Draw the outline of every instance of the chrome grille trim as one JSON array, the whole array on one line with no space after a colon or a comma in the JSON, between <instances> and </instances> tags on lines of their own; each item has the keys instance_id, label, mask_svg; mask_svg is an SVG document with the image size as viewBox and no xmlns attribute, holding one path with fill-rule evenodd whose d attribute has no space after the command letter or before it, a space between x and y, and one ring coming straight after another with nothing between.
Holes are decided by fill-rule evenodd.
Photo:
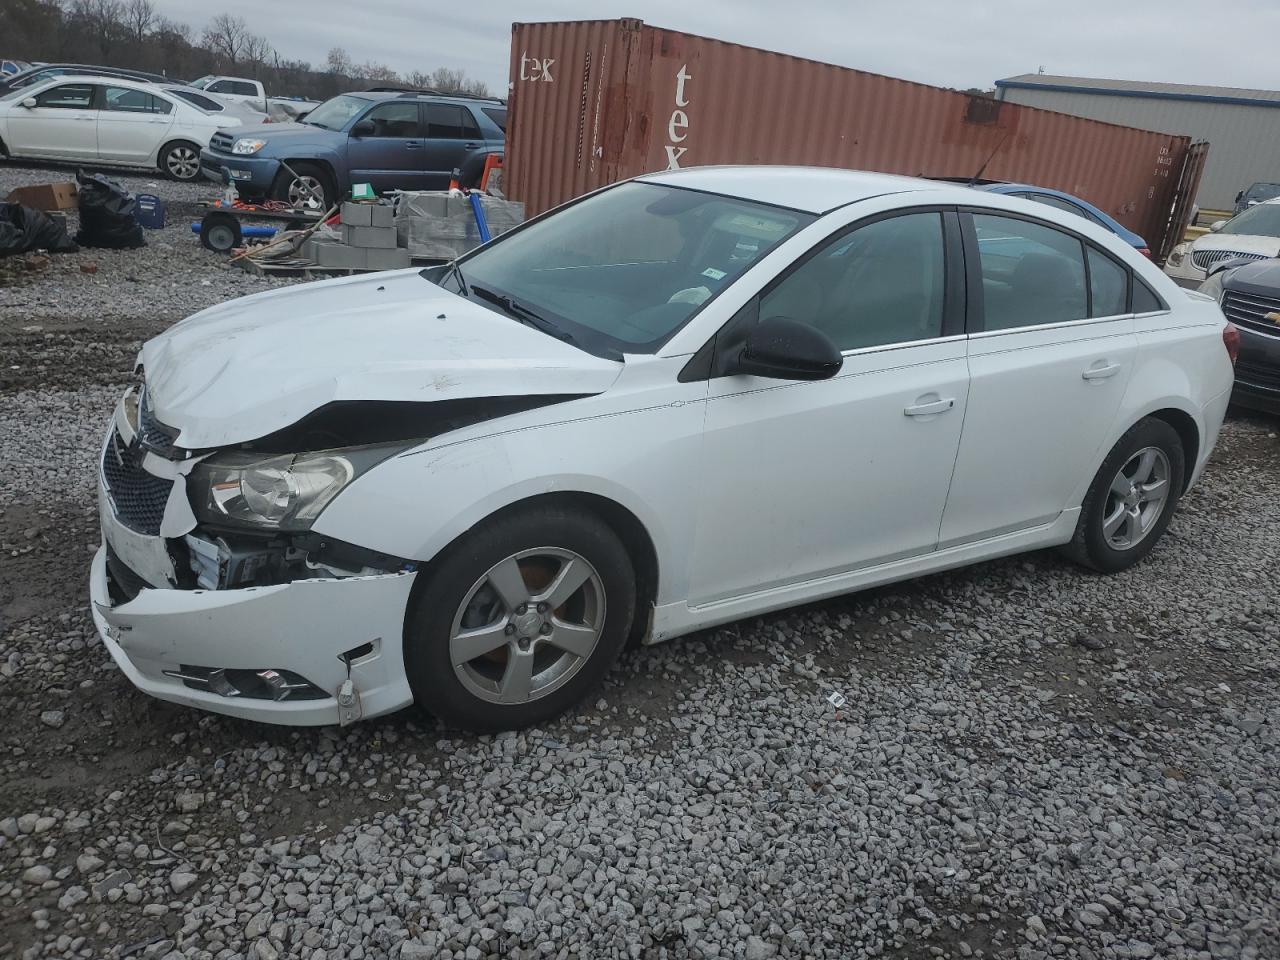
<instances>
[{"instance_id":1,"label":"chrome grille trim","mask_svg":"<svg viewBox=\"0 0 1280 960\"><path fill-rule=\"evenodd\" d=\"M1218 263L1234 259L1260 260L1271 259L1271 255L1250 253L1242 253L1233 251L1216 249L1214 250L1197 250L1192 253L1191 258L1194 265L1199 269L1207 270Z\"/></svg>"}]
</instances>

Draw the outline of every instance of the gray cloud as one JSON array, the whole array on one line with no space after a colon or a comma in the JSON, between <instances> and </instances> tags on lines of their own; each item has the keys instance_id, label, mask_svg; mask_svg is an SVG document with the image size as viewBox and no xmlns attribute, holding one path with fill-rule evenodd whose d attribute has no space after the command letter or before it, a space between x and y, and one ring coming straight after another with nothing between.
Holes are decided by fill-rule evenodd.
<instances>
[{"instance_id":1,"label":"gray cloud","mask_svg":"<svg viewBox=\"0 0 1280 960\"><path fill-rule=\"evenodd\" d=\"M212 14L225 11L241 15L284 55L321 65L330 46L343 46L357 62L376 60L402 72L444 66L466 70L499 94L506 89L511 22L639 16L651 24L927 83L956 87L987 87L1000 77L1034 71L1042 65L1050 73L1252 87L1274 87L1274 38L1280 31L1280 5L1273 0L1236 0L1228 18L1206 17L1207 8L1197 0L854 0L808 0L791 4L754 0L602 0L590 4L563 0L527 3L496 0L468 5L425 4L414 0L292 0L158 0L163 14L189 23L197 34ZM1225 32L1226 20L1249 28Z\"/></svg>"}]
</instances>

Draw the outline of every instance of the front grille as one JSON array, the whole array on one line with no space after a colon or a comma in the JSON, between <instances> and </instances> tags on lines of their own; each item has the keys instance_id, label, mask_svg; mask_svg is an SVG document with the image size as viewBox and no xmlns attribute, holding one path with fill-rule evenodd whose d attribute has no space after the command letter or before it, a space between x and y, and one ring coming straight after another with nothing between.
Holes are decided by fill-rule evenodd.
<instances>
[{"instance_id":1,"label":"front grille","mask_svg":"<svg viewBox=\"0 0 1280 960\"><path fill-rule=\"evenodd\" d=\"M138 417L138 436L144 446L156 453L169 459L175 459L174 441L177 435L176 431L159 422L152 411L148 396L144 391L140 399Z\"/></svg>"},{"instance_id":2,"label":"front grille","mask_svg":"<svg viewBox=\"0 0 1280 960\"><path fill-rule=\"evenodd\" d=\"M1243 360L1239 360L1236 366L1236 375L1238 380L1245 385L1280 391L1280 365L1269 365Z\"/></svg>"},{"instance_id":3,"label":"front grille","mask_svg":"<svg viewBox=\"0 0 1280 960\"><path fill-rule=\"evenodd\" d=\"M1192 262L1199 269L1208 270L1216 264L1228 260L1238 259L1253 260L1260 260L1271 259L1271 255L1251 253L1243 253L1227 250L1197 250L1192 253Z\"/></svg>"},{"instance_id":4,"label":"front grille","mask_svg":"<svg viewBox=\"0 0 1280 960\"><path fill-rule=\"evenodd\" d=\"M217 150L227 153L231 152L233 144L233 138L227 134L221 132L217 132L211 137L210 144L211 149Z\"/></svg>"},{"instance_id":5,"label":"front grille","mask_svg":"<svg viewBox=\"0 0 1280 960\"><path fill-rule=\"evenodd\" d=\"M172 487L172 481L154 476L141 467L146 453L140 444L125 446L117 430L113 429L102 458L102 471L109 497L119 520L133 531L158 537L165 507Z\"/></svg>"},{"instance_id":6,"label":"front grille","mask_svg":"<svg viewBox=\"0 0 1280 960\"><path fill-rule=\"evenodd\" d=\"M164 670L165 675L180 680L190 689L211 692L226 698L238 697L279 702L289 700L315 700L328 698L328 693L293 671L269 669L257 670L209 667L181 664L178 670Z\"/></svg>"},{"instance_id":7,"label":"front grille","mask_svg":"<svg viewBox=\"0 0 1280 960\"><path fill-rule=\"evenodd\" d=\"M1267 318L1273 314L1280 315L1280 298L1276 298L1227 290L1222 301L1222 309L1227 318L1235 324L1272 336L1280 337L1280 323Z\"/></svg>"}]
</instances>

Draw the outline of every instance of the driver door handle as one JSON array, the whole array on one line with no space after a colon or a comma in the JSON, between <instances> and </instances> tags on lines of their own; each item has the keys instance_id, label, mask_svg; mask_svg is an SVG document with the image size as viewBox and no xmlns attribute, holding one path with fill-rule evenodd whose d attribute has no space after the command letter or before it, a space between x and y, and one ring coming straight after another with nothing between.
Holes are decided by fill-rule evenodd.
<instances>
[{"instance_id":1,"label":"driver door handle","mask_svg":"<svg viewBox=\"0 0 1280 960\"><path fill-rule=\"evenodd\" d=\"M954 398L943 398L937 400L922 402L907 406L904 410L905 416L925 416L934 415L946 412L952 409L955 403Z\"/></svg>"},{"instance_id":2,"label":"driver door handle","mask_svg":"<svg viewBox=\"0 0 1280 960\"><path fill-rule=\"evenodd\" d=\"M1082 373L1082 378L1087 381L1100 380L1110 378L1119 372L1121 368L1121 364L1109 363L1104 362L1090 367Z\"/></svg>"}]
</instances>

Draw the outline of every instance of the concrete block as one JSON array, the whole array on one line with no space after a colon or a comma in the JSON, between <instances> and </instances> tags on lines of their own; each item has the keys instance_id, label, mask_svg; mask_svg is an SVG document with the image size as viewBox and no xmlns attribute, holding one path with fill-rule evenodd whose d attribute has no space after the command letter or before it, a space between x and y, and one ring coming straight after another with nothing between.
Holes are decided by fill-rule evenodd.
<instances>
[{"instance_id":1,"label":"concrete block","mask_svg":"<svg viewBox=\"0 0 1280 960\"><path fill-rule=\"evenodd\" d=\"M318 265L326 267L363 269L367 267L367 250L330 240L315 240L313 248L315 261Z\"/></svg>"},{"instance_id":2,"label":"concrete block","mask_svg":"<svg viewBox=\"0 0 1280 960\"><path fill-rule=\"evenodd\" d=\"M371 212L374 207L370 204L348 202L343 203L341 209L341 221L343 225L356 226L372 226Z\"/></svg>"},{"instance_id":3,"label":"concrete block","mask_svg":"<svg viewBox=\"0 0 1280 960\"><path fill-rule=\"evenodd\" d=\"M353 226L343 223L342 228L344 242L350 245L364 248L383 249L391 249L397 246L397 236L394 226L377 227L369 226Z\"/></svg>"},{"instance_id":4,"label":"concrete block","mask_svg":"<svg viewBox=\"0 0 1280 960\"><path fill-rule=\"evenodd\" d=\"M364 249L366 268L374 270L388 270L409 268L410 264L409 252L403 248L395 248L393 249Z\"/></svg>"}]
</instances>

